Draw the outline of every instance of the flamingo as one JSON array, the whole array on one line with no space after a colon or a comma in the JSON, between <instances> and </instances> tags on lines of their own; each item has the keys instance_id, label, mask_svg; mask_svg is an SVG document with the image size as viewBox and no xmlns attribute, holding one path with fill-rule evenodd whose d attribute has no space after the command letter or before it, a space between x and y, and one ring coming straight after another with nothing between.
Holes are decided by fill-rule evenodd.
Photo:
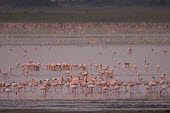
<instances>
[{"instance_id":1,"label":"flamingo","mask_svg":"<svg viewBox=\"0 0 170 113\"><path fill-rule=\"evenodd\" d=\"M160 90L162 86L165 82L165 79L161 80L160 79L159 85L160 83Z\"/></svg>"},{"instance_id":2,"label":"flamingo","mask_svg":"<svg viewBox=\"0 0 170 113\"><path fill-rule=\"evenodd\" d=\"M167 50L163 50L164 55L167 55Z\"/></svg>"},{"instance_id":3,"label":"flamingo","mask_svg":"<svg viewBox=\"0 0 170 113\"><path fill-rule=\"evenodd\" d=\"M170 88L170 83L167 83L169 88Z\"/></svg>"},{"instance_id":4,"label":"flamingo","mask_svg":"<svg viewBox=\"0 0 170 113\"><path fill-rule=\"evenodd\" d=\"M115 92L116 93L120 93L119 89L120 91L120 86L118 85L114 86L113 88Z\"/></svg>"},{"instance_id":5,"label":"flamingo","mask_svg":"<svg viewBox=\"0 0 170 113\"><path fill-rule=\"evenodd\" d=\"M73 85L71 82L70 87L71 89L72 87L72 93L75 94L76 94L77 90L76 92L77 86L78 85Z\"/></svg>"},{"instance_id":6,"label":"flamingo","mask_svg":"<svg viewBox=\"0 0 170 113\"><path fill-rule=\"evenodd\" d=\"M150 65L150 63L146 61L145 60L145 65Z\"/></svg>"},{"instance_id":7,"label":"flamingo","mask_svg":"<svg viewBox=\"0 0 170 113\"><path fill-rule=\"evenodd\" d=\"M59 86L57 82L53 82L52 84L51 82L51 87L52 85L55 89L54 90L55 92L58 86Z\"/></svg>"},{"instance_id":8,"label":"flamingo","mask_svg":"<svg viewBox=\"0 0 170 113\"><path fill-rule=\"evenodd\" d=\"M102 90L102 84L100 79L99 81L97 81L95 82L96 88L97 92L100 87L101 92Z\"/></svg>"},{"instance_id":9,"label":"flamingo","mask_svg":"<svg viewBox=\"0 0 170 113\"><path fill-rule=\"evenodd\" d=\"M146 61L145 62L145 68L148 73L149 69L148 71L150 64L150 63Z\"/></svg>"},{"instance_id":10,"label":"flamingo","mask_svg":"<svg viewBox=\"0 0 170 113\"><path fill-rule=\"evenodd\" d=\"M102 69L102 64L100 64L100 69Z\"/></svg>"},{"instance_id":11,"label":"flamingo","mask_svg":"<svg viewBox=\"0 0 170 113\"><path fill-rule=\"evenodd\" d=\"M39 87L39 89L43 91L43 96L46 96L47 87L46 87L42 85L42 86Z\"/></svg>"},{"instance_id":12,"label":"flamingo","mask_svg":"<svg viewBox=\"0 0 170 113\"><path fill-rule=\"evenodd\" d=\"M128 48L128 51L129 55L132 55L132 50L133 52L132 48Z\"/></svg>"},{"instance_id":13,"label":"flamingo","mask_svg":"<svg viewBox=\"0 0 170 113\"><path fill-rule=\"evenodd\" d=\"M129 85L130 91L128 92L131 92L132 88L134 93L134 89L135 83L129 82L128 87Z\"/></svg>"},{"instance_id":14,"label":"flamingo","mask_svg":"<svg viewBox=\"0 0 170 113\"><path fill-rule=\"evenodd\" d=\"M87 85L87 86L91 94L93 91L94 85L91 84Z\"/></svg>"},{"instance_id":15,"label":"flamingo","mask_svg":"<svg viewBox=\"0 0 170 113\"><path fill-rule=\"evenodd\" d=\"M159 83L160 81L155 79L155 77L152 77L154 80L149 83L152 84L153 88L154 86L154 90L155 92L155 88Z\"/></svg>"},{"instance_id":16,"label":"flamingo","mask_svg":"<svg viewBox=\"0 0 170 113\"><path fill-rule=\"evenodd\" d=\"M94 65L96 70L97 70L99 66L100 65L96 64Z\"/></svg>"},{"instance_id":17,"label":"flamingo","mask_svg":"<svg viewBox=\"0 0 170 113\"><path fill-rule=\"evenodd\" d=\"M117 85L118 81L119 80L111 80L110 83L110 85L114 87L115 86Z\"/></svg>"},{"instance_id":18,"label":"flamingo","mask_svg":"<svg viewBox=\"0 0 170 113\"><path fill-rule=\"evenodd\" d=\"M3 74L5 79L9 79L11 77L9 77L7 72L2 72L2 74Z\"/></svg>"},{"instance_id":19,"label":"flamingo","mask_svg":"<svg viewBox=\"0 0 170 113\"><path fill-rule=\"evenodd\" d=\"M82 89L82 92L84 92L84 88L86 88L88 84L87 81L85 82L82 81L80 85Z\"/></svg>"},{"instance_id":20,"label":"flamingo","mask_svg":"<svg viewBox=\"0 0 170 113\"><path fill-rule=\"evenodd\" d=\"M149 65L145 65L145 68L148 73L149 71Z\"/></svg>"},{"instance_id":21,"label":"flamingo","mask_svg":"<svg viewBox=\"0 0 170 113\"><path fill-rule=\"evenodd\" d=\"M141 76L140 78L141 74L137 72L138 80L142 79L141 78Z\"/></svg>"},{"instance_id":22,"label":"flamingo","mask_svg":"<svg viewBox=\"0 0 170 113\"><path fill-rule=\"evenodd\" d=\"M157 65L157 72L161 71L160 70L160 65Z\"/></svg>"},{"instance_id":23,"label":"flamingo","mask_svg":"<svg viewBox=\"0 0 170 113\"><path fill-rule=\"evenodd\" d=\"M147 84L145 84L145 87L147 91L147 93L151 91L151 86Z\"/></svg>"},{"instance_id":24,"label":"flamingo","mask_svg":"<svg viewBox=\"0 0 170 113\"><path fill-rule=\"evenodd\" d=\"M23 81L19 84L21 84L23 86L25 91L26 91L26 86L29 84Z\"/></svg>"},{"instance_id":25,"label":"flamingo","mask_svg":"<svg viewBox=\"0 0 170 113\"><path fill-rule=\"evenodd\" d=\"M137 65L134 65L134 70L137 74Z\"/></svg>"},{"instance_id":26,"label":"flamingo","mask_svg":"<svg viewBox=\"0 0 170 113\"><path fill-rule=\"evenodd\" d=\"M125 88L125 91L128 92L128 90L126 88L128 85L128 83L127 82L123 82L122 84Z\"/></svg>"},{"instance_id":27,"label":"flamingo","mask_svg":"<svg viewBox=\"0 0 170 113\"><path fill-rule=\"evenodd\" d=\"M119 62L117 62L118 67L120 70L120 67L121 63Z\"/></svg>"},{"instance_id":28,"label":"flamingo","mask_svg":"<svg viewBox=\"0 0 170 113\"><path fill-rule=\"evenodd\" d=\"M139 90L139 87L142 83L142 78L136 82L136 90L140 91Z\"/></svg>"},{"instance_id":29,"label":"flamingo","mask_svg":"<svg viewBox=\"0 0 170 113\"><path fill-rule=\"evenodd\" d=\"M35 92L35 88L39 86L38 85L35 81L36 80L32 79L32 84L34 88L34 90Z\"/></svg>"},{"instance_id":30,"label":"flamingo","mask_svg":"<svg viewBox=\"0 0 170 113\"><path fill-rule=\"evenodd\" d=\"M13 86L9 83L5 83L5 87L8 88L11 86Z\"/></svg>"},{"instance_id":31,"label":"flamingo","mask_svg":"<svg viewBox=\"0 0 170 113\"><path fill-rule=\"evenodd\" d=\"M165 74L162 75L161 74L159 78L163 79L161 80L166 79Z\"/></svg>"},{"instance_id":32,"label":"flamingo","mask_svg":"<svg viewBox=\"0 0 170 113\"><path fill-rule=\"evenodd\" d=\"M105 84L102 89L106 92L109 90L109 86L106 84Z\"/></svg>"},{"instance_id":33,"label":"flamingo","mask_svg":"<svg viewBox=\"0 0 170 113\"><path fill-rule=\"evenodd\" d=\"M166 86L161 86L160 95L161 96L163 90L163 92L164 94L166 90L167 95L168 93L167 89L169 84L168 85L168 82Z\"/></svg>"},{"instance_id":34,"label":"flamingo","mask_svg":"<svg viewBox=\"0 0 170 113\"><path fill-rule=\"evenodd\" d=\"M12 84L13 91L15 92L17 85L16 81L15 83L14 81Z\"/></svg>"},{"instance_id":35,"label":"flamingo","mask_svg":"<svg viewBox=\"0 0 170 113\"><path fill-rule=\"evenodd\" d=\"M5 91L7 94L8 99L9 97L9 93L13 91L9 88L6 88Z\"/></svg>"},{"instance_id":36,"label":"flamingo","mask_svg":"<svg viewBox=\"0 0 170 113\"><path fill-rule=\"evenodd\" d=\"M11 75L12 69L12 67L9 67L9 72Z\"/></svg>"},{"instance_id":37,"label":"flamingo","mask_svg":"<svg viewBox=\"0 0 170 113\"><path fill-rule=\"evenodd\" d=\"M58 84L58 85L61 90L62 93L62 88L64 84L63 81L59 81Z\"/></svg>"},{"instance_id":38,"label":"flamingo","mask_svg":"<svg viewBox=\"0 0 170 113\"><path fill-rule=\"evenodd\" d=\"M18 82L16 89L16 94L20 93L20 91L24 91L21 89L25 88L19 83Z\"/></svg>"}]
</instances>

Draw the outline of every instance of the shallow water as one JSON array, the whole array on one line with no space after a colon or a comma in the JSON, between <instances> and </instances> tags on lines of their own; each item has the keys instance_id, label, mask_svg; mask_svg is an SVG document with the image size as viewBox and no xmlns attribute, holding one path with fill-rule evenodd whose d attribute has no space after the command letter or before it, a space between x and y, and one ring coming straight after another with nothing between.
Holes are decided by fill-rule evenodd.
<instances>
[{"instance_id":1,"label":"shallow water","mask_svg":"<svg viewBox=\"0 0 170 113\"><path fill-rule=\"evenodd\" d=\"M33 92L27 91L17 95L14 93L9 93L9 98L5 92L0 92L0 100L11 100L22 99L23 101L26 99L33 100L39 99L39 100L47 100L42 103L41 102L37 105L41 108L41 104L48 105L47 108L52 108L52 104L46 103L49 99L58 100L62 99L71 100L76 99L77 101L82 99L89 100L101 100L99 99L106 100L104 99L111 100L122 99L126 100L131 99L136 100L140 99L145 100L161 100L162 102L170 100L170 95L167 94L160 96L159 90L153 91L148 94L143 84L152 80L153 75L157 79L159 79L159 76L165 73L167 78L166 81L170 81L170 73L169 69L170 65L169 61L170 55L168 50L170 50L170 45L165 45L143 44L137 45L139 44L103 44L91 45L87 43L86 45L80 43L76 44L70 44L44 45L40 42L40 45L28 45L20 44L23 46L12 44L14 45L2 45L0 48L0 68L2 72L8 72L9 66L13 67L12 73L9 75L11 79L5 79L1 73L0 76L0 80L8 82L19 81L23 80L30 83L33 77L37 82L43 79L49 78L56 77L66 76L65 72L58 72L43 70L36 72L30 72L28 77L24 77L21 73L21 69L17 69L17 63L23 64L27 62L28 58L32 59L36 63L46 64L55 63L86 64L92 63L93 64L98 64L109 65L109 67L117 66L117 62L121 63L120 68L116 68L114 72L115 79L122 81L131 81L133 82L137 80L137 76L133 69L131 72L129 69L122 70L123 62L129 62L133 65L137 65L138 71L140 72L144 82L140 87L140 90L133 93L125 92L123 87L119 95L114 93L115 92L110 91L106 93L96 92L90 94L86 92L81 94L80 88L77 94L68 93L65 85L62 92L58 91L57 92L47 91L47 96L43 96L41 91L37 90L37 89ZM90 68L88 72L94 76L98 76L99 70L97 70L93 67L90 71ZM29 106L33 106L37 103L34 101L28 106L27 105L15 106L15 107L20 108L24 106L27 108L32 108ZM145 60L150 63L149 72L145 71ZM127 50L130 46L133 50L132 55L128 55ZM71 71L71 75L75 77L79 72L75 70ZM1 101L7 104L0 107L9 108L7 101ZM168 51L166 55L162 52L162 48ZM159 72L157 72L157 67L158 63L161 67ZM153 49L157 52L152 52L151 49ZM27 49L27 53L23 52ZM11 101L15 105L15 101ZM170 87L168 91L170 94ZM50 45L51 49L48 49ZM13 105L11 108L15 108ZM168 102L168 107L170 107L169 104ZM24 39L21 40L24 42ZM34 49L37 48L37 51ZM76 40L72 40L73 42ZM84 105L88 105L87 103ZM45 40L48 41L48 39Z\"/></svg>"},{"instance_id":2,"label":"shallow water","mask_svg":"<svg viewBox=\"0 0 170 113\"><path fill-rule=\"evenodd\" d=\"M43 109L49 109L63 111L96 111L115 110L169 110L170 106L170 102L162 101L147 101L135 100L137 101L131 100L126 101L122 100L83 100L75 100L77 101L71 100L17 100L13 101L9 100L11 101L0 101L1 103L0 109L32 109L30 110L38 109L42 110Z\"/></svg>"}]
</instances>

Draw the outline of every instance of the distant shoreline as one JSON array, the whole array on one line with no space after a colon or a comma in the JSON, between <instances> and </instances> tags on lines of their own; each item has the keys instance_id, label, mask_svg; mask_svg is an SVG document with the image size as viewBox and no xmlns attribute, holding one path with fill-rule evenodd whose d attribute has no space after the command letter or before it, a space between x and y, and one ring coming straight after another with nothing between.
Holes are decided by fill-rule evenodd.
<instances>
[{"instance_id":1,"label":"distant shoreline","mask_svg":"<svg viewBox=\"0 0 170 113\"><path fill-rule=\"evenodd\" d=\"M70 113L74 112L78 113L82 112L87 113L129 113L134 113L138 111L141 113L166 113L170 112L170 107L169 109L170 103L169 101L149 101L145 99L143 100L138 100L132 99L133 101L124 99L126 100L123 101L118 99L114 100L89 100L43 100L26 100L22 99L24 100L1 100L0 102L1 107L0 112L6 113L10 112L17 113L24 113L22 112L28 113L26 112L30 113L34 112L48 113L58 112L65 113L69 112Z\"/></svg>"},{"instance_id":2,"label":"distant shoreline","mask_svg":"<svg viewBox=\"0 0 170 113\"><path fill-rule=\"evenodd\" d=\"M170 34L154 35L150 34L146 35L139 34L135 35L131 34L122 35L124 34L114 35L76 35L62 34L64 35L50 34L37 34L33 35L29 34L26 35L22 34L8 34L6 35L0 35L0 45L22 45L41 45L45 46L52 45L73 45L78 46L82 45L82 46L86 45L90 45L90 40L93 39L97 42L94 43L95 46L105 45L120 44L145 44L162 45L169 45L170 43L170 39L169 41ZM32 38L33 37L35 38Z\"/></svg>"},{"instance_id":3,"label":"distant shoreline","mask_svg":"<svg viewBox=\"0 0 170 113\"><path fill-rule=\"evenodd\" d=\"M47 109L46 110L42 109L2 109L1 108L0 113L138 113L136 112L143 113L169 113L170 111L170 110L111 110L95 111L75 111L77 110L73 111L64 111L61 109L62 110Z\"/></svg>"}]
</instances>

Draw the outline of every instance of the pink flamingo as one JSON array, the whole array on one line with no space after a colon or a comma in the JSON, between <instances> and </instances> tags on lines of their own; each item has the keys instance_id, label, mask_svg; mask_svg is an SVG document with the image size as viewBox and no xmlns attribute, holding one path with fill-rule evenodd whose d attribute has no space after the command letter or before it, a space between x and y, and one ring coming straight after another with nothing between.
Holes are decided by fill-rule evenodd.
<instances>
[{"instance_id":1,"label":"pink flamingo","mask_svg":"<svg viewBox=\"0 0 170 113\"><path fill-rule=\"evenodd\" d=\"M15 92L17 85L16 81L15 83L14 81L12 84L13 91Z\"/></svg>"},{"instance_id":2,"label":"pink flamingo","mask_svg":"<svg viewBox=\"0 0 170 113\"><path fill-rule=\"evenodd\" d=\"M40 86L39 89L43 91L43 96L46 96L47 89L48 88L44 86Z\"/></svg>"},{"instance_id":3,"label":"pink flamingo","mask_svg":"<svg viewBox=\"0 0 170 113\"><path fill-rule=\"evenodd\" d=\"M76 94L77 90L77 85L75 85L71 83L70 84L70 88L72 88L72 93L75 94Z\"/></svg>"},{"instance_id":4,"label":"pink flamingo","mask_svg":"<svg viewBox=\"0 0 170 113\"><path fill-rule=\"evenodd\" d=\"M38 82L37 84L33 78L32 80L32 84L34 88L34 92L35 90L35 88L38 87Z\"/></svg>"},{"instance_id":5,"label":"pink flamingo","mask_svg":"<svg viewBox=\"0 0 170 113\"><path fill-rule=\"evenodd\" d=\"M137 74L137 65L134 65L134 70Z\"/></svg>"},{"instance_id":6,"label":"pink flamingo","mask_svg":"<svg viewBox=\"0 0 170 113\"><path fill-rule=\"evenodd\" d=\"M5 91L7 94L8 99L9 97L9 93L13 91L9 88L6 88Z\"/></svg>"},{"instance_id":7,"label":"pink flamingo","mask_svg":"<svg viewBox=\"0 0 170 113\"><path fill-rule=\"evenodd\" d=\"M163 79L161 80L166 79L165 74L162 75L161 74L159 78Z\"/></svg>"},{"instance_id":8,"label":"pink flamingo","mask_svg":"<svg viewBox=\"0 0 170 113\"><path fill-rule=\"evenodd\" d=\"M129 86L130 89L129 92L133 91L134 93L134 89L135 83L129 82L128 86Z\"/></svg>"},{"instance_id":9,"label":"pink flamingo","mask_svg":"<svg viewBox=\"0 0 170 113\"><path fill-rule=\"evenodd\" d=\"M145 68L148 73L149 69L148 71L149 68L149 64L150 66L149 61L148 63L145 59Z\"/></svg>"},{"instance_id":10,"label":"pink flamingo","mask_svg":"<svg viewBox=\"0 0 170 113\"><path fill-rule=\"evenodd\" d=\"M100 65L96 64L94 65L96 70L97 70L99 66Z\"/></svg>"},{"instance_id":11,"label":"pink flamingo","mask_svg":"<svg viewBox=\"0 0 170 113\"><path fill-rule=\"evenodd\" d=\"M127 82L123 82L123 84L121 84L125 87L125 91L128 92L127 88L128 84Z\"/></svg>"},{"instance_id":12,"label":"pink flamingo","mask_svg":"<svg viewBox=\"0 0 170 113\"><path fill-rule=\"evenodd\" d=\"M160 83L160 90L162 86L165 82L165 79L161 79L163 80L160 80L159 85Z\"/></svg>"},{"instance_id":13,"label":"pink flamingo","mask_svg":"<svg viewBox=\"0 0 170 113\"><path fill-rule=\"evenodd\" d=\"M145 68L148 73L149 71L149 65L145 65Z\"/></svg>"},{"instance_id":14,"label":"pink flamingo","mask_svg":"<svg viewBox=\"0 0 170 113\"><path fill-rule=\"evenodd\" d=\"M121 63L119 62L117 62L118 68L120 68Z\"/></svg>"},{"instance_id":15,"label":"pink flamingo","mask_svg":"<svg viewBox=\"0 0 170 113\"><path fill-rule=\"evenodd\" d=\"M136 82L136 90L140 91L139 90L139 87L142 83L142 78Z\"/></svg>"},{"instance_id":16,"label":"pink flamingo","mask_svg":"<svg viewBox=\"0 0 170 113\"><path fill-rule=\"evenodd\" d=\"M100 88L100 91L102 91L102 85L101 80L97 80L95 83L96 89L97 92Z\"/></svg>"},{"instance_id":17,"label":"pink flamingo","mask_svg":"<svg viewBox=\"0 0 170 113\"><path fill-rule=\"evenodd\" d=\"M128 48L128 51L129 55L132 55L132 50L133 52L132 48Z\"/></svg>"},{"instance_id":18,"label":"pink flamingo","mask_svg":"<svg viewBox=\"0 0 170 113\"><path fill-rule=\"evenodd\" d=\"M137 72L138 80L142 79L141 78L141 74Z\"/></svg>"},{"instance_id":19,"label":"pink flamingo","mask_svg":"<svg viewBox=\"0 0 170 113\"><path fill-rule=\"evenodd\" d=\"M157 72L161 71L160 70L160 65L157 65Z\"/></svg>"},{"instance_id":20,"label":"pink flamingo","mask_svg":"<svg viewBox=\"0 0 170 113\"><path fill-rule=\"evenodd\" d=\"M93 84L90 84L88 85L87 86L89 90L91 94L92 93L95 86Z\"/></svg>"},{"instance_id":21,"label":"pink flamingo","mask_svg":"<svg viewBox=\"0 0 170 113\"><path fill-rule=\"evenodd\" d=\"M23 80L20 84L24 87L24 91L26 91L26 86L29 85L25 82Z\"/></svg>"},{"instance_id":22,"label":"pink flamingo","mask_svg":"<svg viewBox=\"0 0 170 113\"><path fill-rule=\"evenodd\" d=\"M166 86L161 86L160 95L161 96L163 90L163 93L165 93L165 90L168 95L167 87L168 89L168 82Z\"/></svg>"},{"instance_id":23,"label":"pink flamingo","mask_svg":"<svg viewBox=\"0 0 170 113\"><path fill-rule=\"evenodd\" d=\"M151 91L151 86L150 86L147 84L145 84L145 87L147 91L147 93Z\"/></svg>"},{"instance_id":24,"label":"pink flamingo","mask_svg":"<svg viewBox=\"0 0 170 113\"><path fill-rule=\"evenodd\" d=\"M107 85L107 82L103 87L102 89L106 92L105 93L109 90L109 85Z\"/></svg>"},{"instance_id":25,"label":"pink flamingo","mask_svg":"<svg viewBox=\"0 0 170 113\"><path fill-rule=\"evenodd\" d=\"M115 91L115 93L120 93L119 89L120 91L120 86L118 85L114 86L113 88Z\"/></svg>"},{"instance_id":26,"label":"pink flamingo","mask_svg":"<svg viewBox=\"0 0 170 113\"><path fill-rule=\"evenodd\" d=\"M170 88L170 83L167 83L169 88Z\"/></svg>"},{"instance_id":27,"label":"pink flamingo","mask_svg":"<svg viewBox=\"0 0 170 113\"><path fill-rule=\"evenodd\" d=\"M155 79L155 77L151 77L155 80L151 81L152 82L152 86L154 86L154 91L155 89L155 88L159 83L160 81Z\"/></svg>"},{"instance_id":28,"label":"pink flamingo","mask_svg":"<svg viewBox=\"0 0 170 113\"><path fill-rule=\"evenodd\" d=\"M9 77L7 72L6 72L1 73L3 74L5 79L9 79L11 77Z\"/></svg>"},{"instance_id":29,"label":"pink flamingo","mask_svg":"<svg viewBox=\"0 0 170 113\"><path fill-rule=\"evenodd\" d=\"M16 94L21 93L19 92L24 91L21 89L25 88L19 83L16 88Z\"/></svg>"}]
</instances>

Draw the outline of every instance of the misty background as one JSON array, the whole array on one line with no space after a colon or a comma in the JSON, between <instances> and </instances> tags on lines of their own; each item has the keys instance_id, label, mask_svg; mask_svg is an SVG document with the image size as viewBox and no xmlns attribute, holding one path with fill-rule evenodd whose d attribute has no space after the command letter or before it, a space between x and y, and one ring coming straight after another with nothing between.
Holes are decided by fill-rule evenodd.
<instances>
[{"instance_id":1,"label":"misty background","mask_svg":"<svg viewBox=\"0 0 170 113\"><path fill-rule=\"evenodd\" d=\"M37 22L80 22L78 21L87 22L91 21L94 22L169 22L170 20L170 0L0 0L0 22L28 22L32 21Z\"/></svg>"},{"instance_id":2,"label":"misty background","mask_svg":"<svg viewBox=\"0 0 170 113\"><path fill-rule=\"evenodd\" d=\"M169 7L170 5L170 0L0 0L0 7L3 8L18 8L35 7L57 7L72 6L76 7L77 6L90 6L94 7L111 6L148 6L165 6Z\"/></svg>"}]
</instances>

